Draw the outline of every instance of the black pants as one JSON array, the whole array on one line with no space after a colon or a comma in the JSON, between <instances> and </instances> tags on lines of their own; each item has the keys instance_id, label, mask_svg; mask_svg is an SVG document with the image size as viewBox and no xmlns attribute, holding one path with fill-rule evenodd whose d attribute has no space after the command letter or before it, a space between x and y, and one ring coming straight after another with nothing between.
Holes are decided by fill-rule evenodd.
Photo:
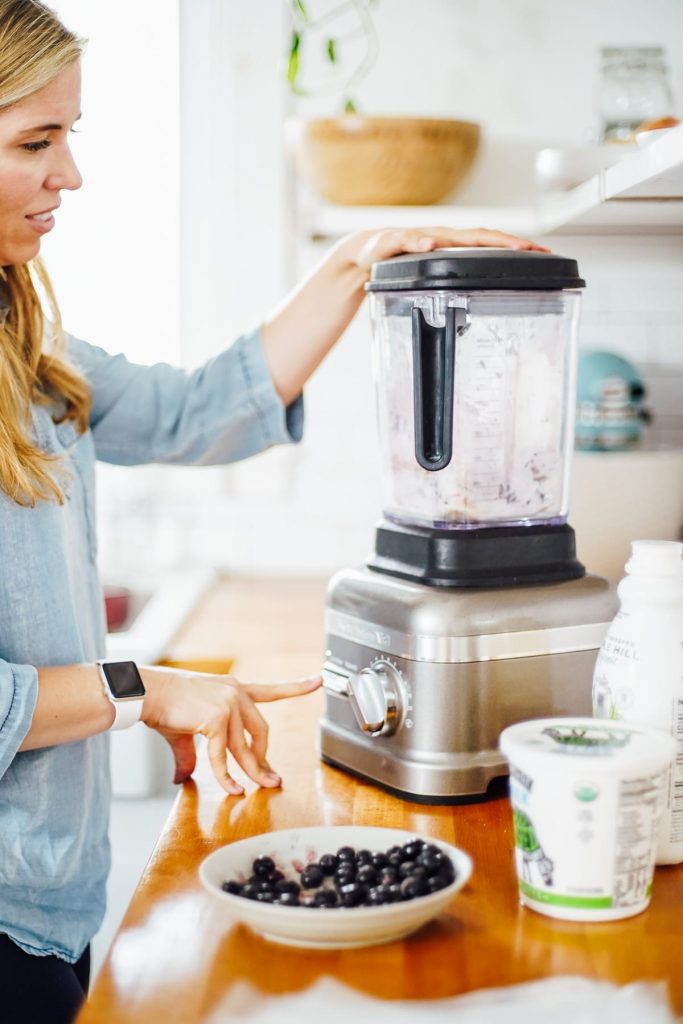
<instances>
[{"instance_id":1,"label":"black pants","mask_svg":"<svg viewBox=\"0 0 683 1024\"><path fill-rule=\"evenodd\" d=\"M37 956L26 953L4 934L0 934L0 1019L3 1024L72 1024L87 994L89 982L90 964L90 947L73 966L54 956Z\"/></svg>"}]
</instances>

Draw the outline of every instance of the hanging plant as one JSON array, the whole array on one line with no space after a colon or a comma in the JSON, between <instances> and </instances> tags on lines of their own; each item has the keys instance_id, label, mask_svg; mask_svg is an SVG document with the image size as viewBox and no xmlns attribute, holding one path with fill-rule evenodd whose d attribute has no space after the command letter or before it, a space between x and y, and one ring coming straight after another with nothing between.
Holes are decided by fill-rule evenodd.
<instances>
[{"instance_id":1,"label":"hanging plant","mask_svg":"<svg viewBox=\"0 0 683 1024\"><path fill-rule=\"evenodd\" d=\"M308 0L288 0L292 23L286 75L290 87L297 96L342 93L342 108L345 113L357 113L357 107L353 92L367 75L377 59L379 47L371 10L378 0L348 0L334 4L322 13L314 16L310 13ZM320 80L305 80L304 63L310 64L312 55L316 56L323 73ZM318 50L314 55L312 49L317 43Z\"/></svg>"}]
</instances>

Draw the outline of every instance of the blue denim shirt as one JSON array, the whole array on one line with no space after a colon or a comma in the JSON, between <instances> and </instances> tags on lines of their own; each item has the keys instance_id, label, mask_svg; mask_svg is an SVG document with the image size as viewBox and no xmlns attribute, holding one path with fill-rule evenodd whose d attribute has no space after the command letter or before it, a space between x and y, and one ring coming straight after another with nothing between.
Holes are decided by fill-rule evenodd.
<instances>
[{"instance_id":1,"label":"blue denim shirt","mask_svg":"<svg viewBox=\"0 0 683 1024\"><path fill-rule=\"evenodd\" d=\"M21 507L0 493L0 929L31 954L54 954L70 962L77 960L100 925L105 911L105 885L110 863L108 828L110 790L107 733L82 741L23 752L18 751L30 727L38 690L36 666L92 662L105 654L105 616L96 566L95 507L95 459L126 465L147 463L220 464L241 459L277 443L300 440L303 426L302 398L285 410L274 388L256 330L192 373L168 365L140 366L69 336L69 358L89 381L93 399L89 431L81 436L70 421L55 426L49 408L36 406L32 412L35 438L42 449L59 455L69 472L64 505L43 501L34 508Z\"/></svg>"}]
</instances>

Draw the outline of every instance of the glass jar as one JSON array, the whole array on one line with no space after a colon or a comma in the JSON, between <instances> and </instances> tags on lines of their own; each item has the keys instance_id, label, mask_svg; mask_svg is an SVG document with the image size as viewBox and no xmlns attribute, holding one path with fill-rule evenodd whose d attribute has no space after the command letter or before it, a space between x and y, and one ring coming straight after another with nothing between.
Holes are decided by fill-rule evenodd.
<instances>
[{"instance_id":1,"label":"glass jar","mask_svg":"<svg viewBox=\"0 0 683 1024\"><path fill-rule=\"evenodd\" d=\"M602 64L598 103L601 124L600 140L604 142L632 142L634 132L644 123L671 115L673 107L673 100L663 48L659 47L608 47L602 49Z\"/></svg>"}]
</instances>

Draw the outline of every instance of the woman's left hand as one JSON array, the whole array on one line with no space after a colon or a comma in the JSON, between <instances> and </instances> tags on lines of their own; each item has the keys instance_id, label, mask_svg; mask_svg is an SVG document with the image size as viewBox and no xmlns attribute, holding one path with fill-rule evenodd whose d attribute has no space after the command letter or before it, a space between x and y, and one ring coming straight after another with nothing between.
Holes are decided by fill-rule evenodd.
<instances>
[{"instance_id":1,"label":"woman's left hand","mask_svg":"<svg viewBox=\"0 0 683 1024\"><path fill-rule=\"evenodd\" d=\"M470 229L458 229L443 227L427 227L411 229L387 229L380 231L367 231L348 236L339 243L338 252L369 275L372 263L405 253L422 253L445 247L490 247L529 251L550 252L548 248L529 240L500 231L482 228Z\"/></svg>"}]
</instances>

